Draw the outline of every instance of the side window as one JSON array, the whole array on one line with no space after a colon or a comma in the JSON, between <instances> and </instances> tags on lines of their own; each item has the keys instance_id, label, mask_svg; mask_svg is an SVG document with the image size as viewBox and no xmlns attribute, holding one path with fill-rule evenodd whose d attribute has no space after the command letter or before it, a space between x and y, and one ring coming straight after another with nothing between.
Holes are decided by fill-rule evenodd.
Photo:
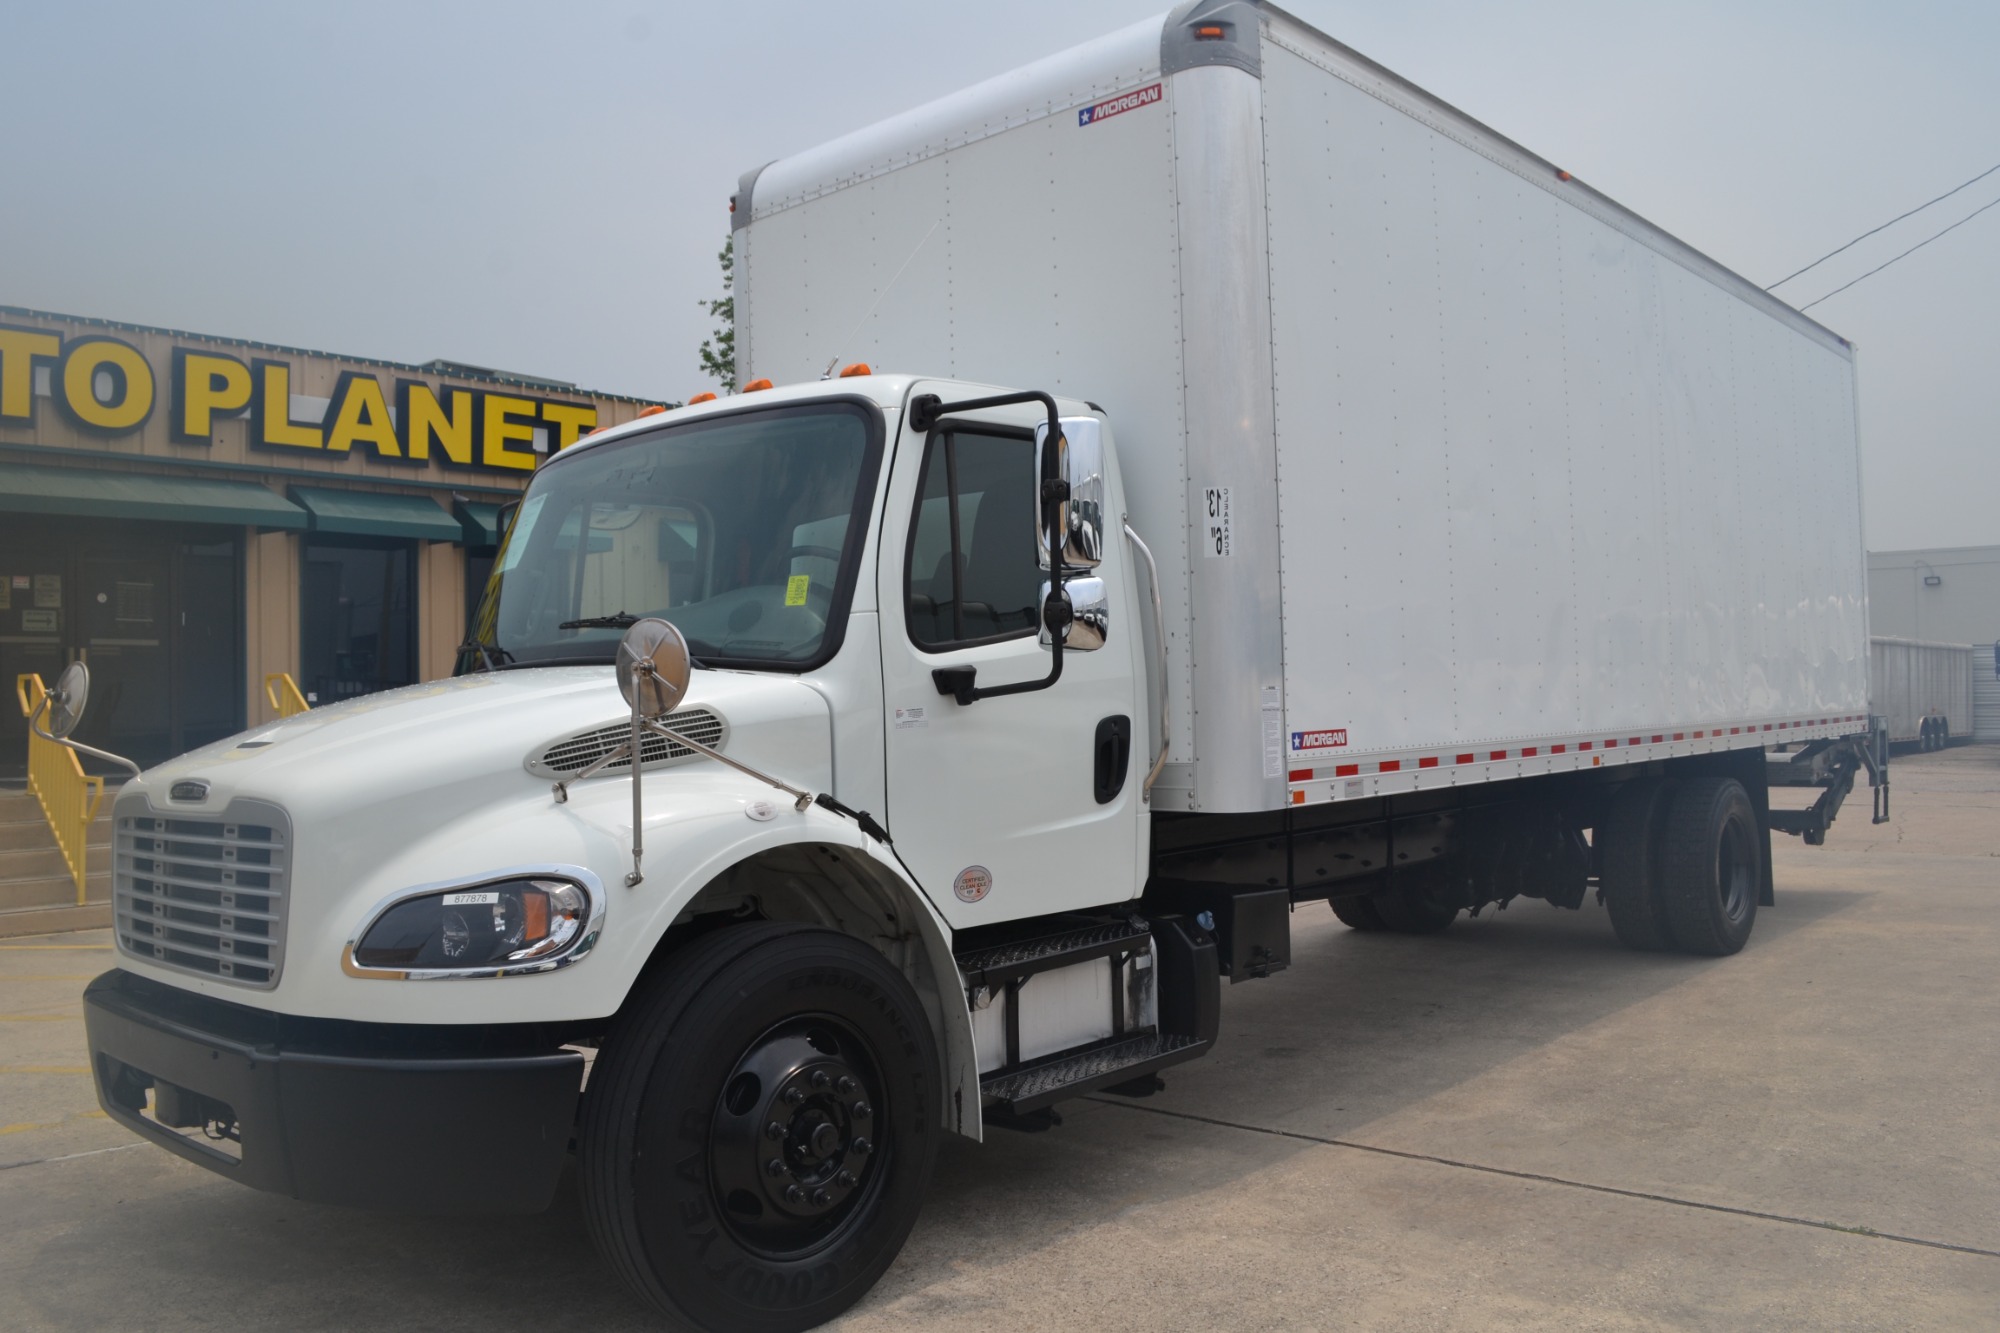
<instances>
[{"instance_id":1,"label":"side window","mask_svg":"<svg viewBox=\"0 0 2000 1333\"><path fill-rule=\"evenodd\" d=\"M1041 576L1034 548L1033 444L1030 439L956 431L934 435L927 445L906 572L906 608L911 637L920 648L941 649L1036 632Z\"/></svg>"}]
</instances>

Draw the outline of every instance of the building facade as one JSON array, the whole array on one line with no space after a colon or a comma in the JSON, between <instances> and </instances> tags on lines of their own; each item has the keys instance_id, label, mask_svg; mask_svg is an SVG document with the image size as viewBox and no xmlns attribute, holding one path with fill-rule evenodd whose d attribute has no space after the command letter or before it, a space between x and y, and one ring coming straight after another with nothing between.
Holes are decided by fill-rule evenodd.
<instances>
[{"instance_id":1,"label":"building facade","mask_svg":"<svg viewBox=\"0 0 2000 1333\"><path fill-rule=\"evenodd\" d=\"M33 671L49 682L73 659L89 663L94 687L79 739L149 764L271 718L265 676L285 671L319 704L451 674L471 604L490 569L503 506L522 490L538 462L595 429L637 417L648 402L449 362L403 364L0 306L0 681ZM0 776L19 773L25 726L12 702L0 711Z\"/></svg>"},{"instance_id":2,"label":"building facade","mask_svg":"<svg viewBox=\"0 0 2000 1333\"><path fill-rule=\"evenodd\" d=\"M1973 735L1979 740L2000 740L2000 545L1868 553L1870 633L1880 636L1973 645Z\"/></svg>"}]
</instances>

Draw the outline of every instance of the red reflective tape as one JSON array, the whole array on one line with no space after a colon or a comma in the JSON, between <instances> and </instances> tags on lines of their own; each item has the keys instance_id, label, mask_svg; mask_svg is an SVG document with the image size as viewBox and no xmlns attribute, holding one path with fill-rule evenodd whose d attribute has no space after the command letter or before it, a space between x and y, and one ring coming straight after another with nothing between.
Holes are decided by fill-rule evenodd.
<instances>
[{"instance_id":1,"label":"red reflective tape","mask_svg":"<svg viewBox=\"0 0 2000 1333\"><path fill-rule=\"evenodd\" d=\"M1566 752L1566 745L1558 744L1551 747L1551 754L1561 754Z\"/></svg>"},{"instance_id":2,"label":"red reflective tape","mask_svg":"<svg viewBox=\"0 0 2000 1333\"><path fill-rule=\"evenodd\" d=\"M1678 742L1686 739L1686 738L1684 733L1673 733L1673 739Z\"/></svg>"},{"instance_id":3,"label":"red reflective tape","mask_svg":"<svg viewBox=\"0 0 2000 1333\"><path fill-rule=\"evenodd\" d=\"M1425 768L1434 768L1438 766L1439 760L1435 757L1423 757L1418 760L1418 766L1420 769Z\"/></svg>"},{"instance_id":4,"label":"red reflective tape","mask_svg":"<svg viewBox=\"0 0 2000 1333\"><path fill-rule=\"evenodd\" d=\"M1634 746L1642 744L1642 737L1631 737L1627 743Z\"/></svg>"},{"instance_id":5,"label":"red reflective tape","mask_svg":"<svg viewBox=\"0 0 2000 1333\"><path fill-rule=\"evenodd\" d=\"M1456 756L1456 764L1469 764L1475 762L1475 755L1469 753Z\"/></svg>"},{"instance_id":6,"label":"red reflective tape","mask_svg":"<svg viewBox=\"0 0 2000 1333\"><path fill-rule=\"evenodd\" d=\"M1773 728L1772 724L1763 724L1762 730L1767 732L1772 730Z\"/></svg>"},{"instance_id":7,"label":"red reflective tape","mask_svg":"<svg viewBox=\"0 0 2000 1333\"><path fill-rule=\"evenodd\" d=\"M1335 774L1338 778L1358 775L1358 764L1343 764L1336 767Z\"/></svg>"},{"instance_id":8,"label":"red reflective tape","mask_svg":"<svg viewBox=\"0 0 2000 1333\"><path fill-rule=\"evenodd\" d=\"M1537 747L1526 747L1521 750L1521 756L1525 758L1528 757L1535 757L1538 753Z\"/></svg>"},{"instance_id":9,"label":"red reflective tape","mask_svg":"<svg viewBox=\"0 0 2000 1333\"><path fill-rule=\"evenodd\" d=\"M1619 743L1615 738L1604 740L1603 745L1606 749L1617 747Z\"/></svg>"},{"instance_id":10,"label":"red reflective tape","mask_svg":"<svg viewBox=\"0 0 2000 1333\"><path fill-rule=\"evenodd\" d=\"M1507 758L1507 751L1503 750L1490 751L1490 760L1495 761L1503 760Z\"/></svg>"},{"instance_id":11,"label":"red reflective tape","mask_svg":"<svg viewBox=\"0 0 2000 1333\"><path fill-rule=\"evenodd\" d=\"M1590 751L1593 747L1593 742L1586 741L1579 744L1579 751Z\"/></svg>"},{"instance_id":12,"label":"red reflective tape","mask_svg":"<svg viewBox=\"0 0 2000 1333\"><path fill-rule=\"evenodd\" d=\"M1731 735L1736 735L1741 733L1741 727L1733 727L1729 730Z\"/></svg>"},{"instance_id":13,"label":"red reflective tape","mask_svg":"<svg viewBox=\"0 0 2000 1333\"><path fill-rule=\"evenodd\" d=\"M1699 739L1704 738L1704 731L1697 731L1693 733L1693 739Z\"/></svg>"},{"instance_id":14,"label":"red reflective tape","mask_svg":"<svg viewBox=\"0 0 2000 1333\"><path fill-rule=\"evenodd\" d=\"M1378 771L1386 773L1400 771L1401 761L1381 761L1378 765Z\"/></svg>"},{"instance_id":15,"label":"red reflective tape","mask_svg":"<svg viewBox=\"0 0 2000 1333\"><path fill-rule=\"evenodd\" d=\"M1293 782L1309 781L1313 779L1314 770L1310 769L1290 770L1289 780Z\"/></svg>"}]
</instances>

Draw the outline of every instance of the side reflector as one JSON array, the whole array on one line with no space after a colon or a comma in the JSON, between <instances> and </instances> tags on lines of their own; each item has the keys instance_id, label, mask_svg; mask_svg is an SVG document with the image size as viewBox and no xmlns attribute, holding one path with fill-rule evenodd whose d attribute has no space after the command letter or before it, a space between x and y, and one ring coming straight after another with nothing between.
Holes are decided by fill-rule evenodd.
<instances>
[{"instance_id":1,"label":"side reflector","mask_svg":"<svg viewBox=\"0 0 2000 1333\"><path fill-rule=\"evenodd\" d=\"M707 402L716 401L717 395L712 392L704 392L692 396L688 401L688 405L694 405Z\"/></svg>"},{"instance_id":2,"label":"side reflector","mask_svg":"<svg viewBox=\"0 0 2000 1333\"><path fill-rule=\"evenodd\" d=\"M844 378L860 376L868 376L872 374L871 367L866 363L854 363L843 368L839 373L839 378Z\"/></svg>"},{"instance_id":3,"label":"side reflector","mask_svg":"<svg viewBox=\"0 0 2000 1333\"><path fill-rule=\"evenodd\" d=\"M758 378L743 386L739 392L748 393L769 390L774 386L769 378Z\"/></svg>"}]
</instances>

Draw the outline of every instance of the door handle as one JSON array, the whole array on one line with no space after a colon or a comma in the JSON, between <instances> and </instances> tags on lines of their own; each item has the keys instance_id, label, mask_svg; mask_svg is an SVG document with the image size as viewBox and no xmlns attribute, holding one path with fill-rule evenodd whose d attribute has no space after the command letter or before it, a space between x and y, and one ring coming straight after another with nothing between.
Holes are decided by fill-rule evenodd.
<instances>
[{"instance_id":1,"label":"door handle","mask_svg":"<svg viewBox=\"0 0 2000 1333\"><path fill-rule=\"evenodd\" d=\"M1101 805L1113 802L1122 790L1130 764L1131 720L1126 714L1103 718L1097 725L1094 742L1093 789L1096 802Z\"/></svg>"}]
</instances>

